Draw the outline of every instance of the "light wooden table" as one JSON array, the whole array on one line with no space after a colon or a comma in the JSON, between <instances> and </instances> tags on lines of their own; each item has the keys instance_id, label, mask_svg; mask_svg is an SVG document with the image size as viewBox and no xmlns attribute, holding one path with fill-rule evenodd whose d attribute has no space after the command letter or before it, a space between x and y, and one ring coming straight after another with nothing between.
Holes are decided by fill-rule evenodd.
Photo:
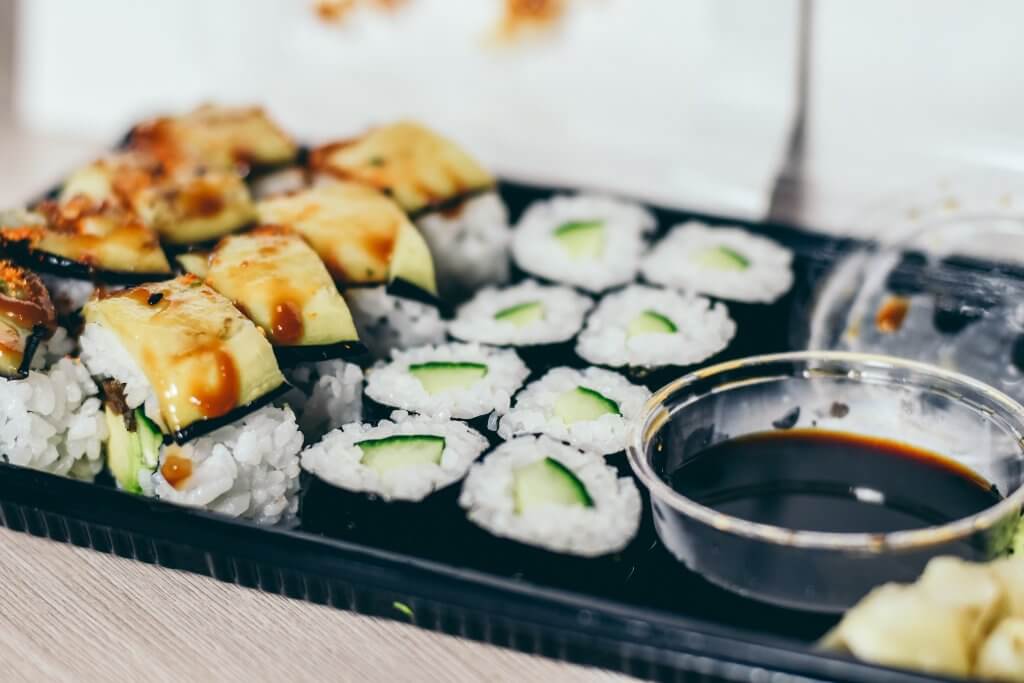
<instances>
[{"instance_id":1,"label":"light wooden table","mask_svg":"<svg viewBox=\"0 0 1024 683\"><path fill-rule=\"evenodd\" d=\"M540 658L426 631L407 625L353 614L222 583L204 577L163 569L0 529L0 680L92 681L274 680L405 681L627 681L626 677ZM88 159L98 148L97 144L35 137L0 129L0 208L13 205L47 186L73 165Z\"/></svg>"}]
</instances>

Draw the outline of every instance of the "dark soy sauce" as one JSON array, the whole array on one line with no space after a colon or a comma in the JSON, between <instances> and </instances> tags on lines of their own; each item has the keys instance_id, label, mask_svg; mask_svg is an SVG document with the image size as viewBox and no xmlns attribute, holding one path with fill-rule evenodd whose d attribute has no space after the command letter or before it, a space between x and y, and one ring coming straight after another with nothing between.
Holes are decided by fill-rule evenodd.
<instances>
[{"instance_id":1,"label":"dark soy sauce","mask_svg":"<svg viewBox=\"0 0 1024 683\"><path fill-rule=\"evenodd\" d=\"M818 430L791 430L756 434L723 441L697 453L672 474L671 483L678 492L723 513L747 520L787 528L812 531L881 533L943 524L984 510L1002 499L996 488L967 468L937 454L893 442L838 432Z\"/></svg>"}]
</instances>

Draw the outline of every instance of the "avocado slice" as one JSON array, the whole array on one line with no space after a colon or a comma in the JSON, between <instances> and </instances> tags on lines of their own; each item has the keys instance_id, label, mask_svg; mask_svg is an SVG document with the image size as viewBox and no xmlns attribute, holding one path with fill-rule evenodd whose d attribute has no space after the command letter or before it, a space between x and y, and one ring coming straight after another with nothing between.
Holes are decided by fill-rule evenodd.
<instances>
[{"instance_id":1,"label":"avocado slice","mask_svg":"<svg viewBox=\"0 0 1024 683\"><path fill-rule=\"evenodd\" d=\"M628 337L650 334L670 334L678 331L677 326L667 317L653 310L646 310L641 313L630 322L627 331Z\"/></svg>"},{"instance_id":2,"label":"avocado slice","mask_svg":"<svg viewBox=\"0 0 1024 683\"><path fill-rule=\"evenodd\" d=\"M419 381L428 394L435 394L447 391L466 389L487 375L488 368L485 364L477 363L442 362L428 362L409 366L409 373Z\"/></svg>"},{"instance_id":3,"label":"avocado slice","mask_svg":"<svg viewBox=\"0 0 1024 683\"><path fill-rule=\"evenodd\" d=\"M536 506L551 505L593 507L594 503L583 484L569 469L553 458L546 457L531 464L516 469L513 474L513 483L516 513L521 514Z\"/></svg>"},{"instance_id":4,"label":"avocado slice","mask_svg":"<svg viewBox=\"0 0 1024 683\"><path fill-rule=\"evenodd\" d=\"M575 221L564 223L555 229L554 236L560 244L568 253L572 260L596 259L603 253L605 241L605 227L603 221L592 220L590 221Z\"/></svg>"},{"instance_id":5,"label":"avocado slice","mask_svg":"<svg viewBox=\"0 0 1024 683\"><path fill-rule=\"evenodd\" d=\"M499 321L508 323L520 328L528 326L544 319L545 311L543 303L538 301L533 301L515 305L499 311L494 315L494 319Z\"/></svg>"},{"instance_id":6,"label":"avocado slice","mask_svg":"<svg viewBox=\"0 0 1024 683\"><path fill-rule=\"evenodd\" d=\"M554 407L555 414L566 424L570 425L578 422L595 420L606 414L616 415L621 414L618 404L594 390L581 386L563 393L556 401Z\"/></svg>"},{"instance_id":7,"label":"avocado slice","mask_svg":"<svg viewBox=\"0 0 1024 683\"><path fill-rule=\"evenodd\" d=\"M160 448L163 442L163 436L155 424L144 415L141 409L136 409L134 413L136 430L129 432L124 415L116 413L108 404L105 408L105 419L108 429L109 436L106 446L107 465L120 489L133 493L141 493L142 489L139 483L139 472L154 472L158 463Z\"/></svg>"},{"instance_id":8,"label":"avocado slice","mask_svg":"<svg viewBox=\"0 0 1024 683\"><path fill-rule=\"evenodd\" d=\"M740 253L726 246L716 246L701 252L696 259L699 264L706 267L720 270L731 271L743 271L750 267L750 261Z\"/></svg>"},{"instance_id":9,"label":"avocado slice","mask_svg":"<svg viewBox=\"0 0 1024 683\"><path fill-rule=\"evenodd\" d=\"M380 476L394 469L427 464L440 464L445 445L444 437L432 435L395 435L390 437L362 441L355 444L362 452L361 464L375 470Z\"/></svg>"}]
</instances>

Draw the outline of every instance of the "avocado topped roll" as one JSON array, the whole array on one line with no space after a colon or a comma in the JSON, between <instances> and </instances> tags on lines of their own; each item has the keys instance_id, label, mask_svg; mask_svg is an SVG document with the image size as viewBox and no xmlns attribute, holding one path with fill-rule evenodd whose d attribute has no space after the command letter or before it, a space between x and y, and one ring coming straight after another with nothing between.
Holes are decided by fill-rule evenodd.
<instances>
[{"instance_id":1,"label":"avocado topped roll","mask_svg":"<svg viewBox=\"0 0 1024 683\"><path fill-rule=\"evenodd\" d=\"M634 385L617 373L592 367L581 370L562 367L552 369L540 379L528 385L516 395L514 405L501 420L498 433L505 440L521 434L544 434L587 451L605 455L624 451L628 440L629 422L638 417L651 393L646 387Z\"/></svg>"},{"instance_id":2,"label":"avocado topped roll","mask_svg":"<svg viewBox=\"0 0 1024 683\"><path fill-rule=\"evenodd\" d=\"M590 315L576 342L577 354L589 363L617 368L626 367L642 370L666 366L684 366L702 362L725 348L735 335L736 327L725 306L702 297L682 294L669 290L638 285L633 285L604 296Z\"/></svg>"},{"instance_id":3,"label":"avocado topped roll","mask_svg":"<svg viewBox=\"0 0 1024 683\"><path fill-rule=\"evenodd\" d=\"M261 223L285 226L301 234L319 255L336 281L346 286L367 286L384 284L397 289L429 296L436 296L433 262L423 238L394 202L374 190L355 183L327 183L287 196L270 199L257 204Z\"/></svg>"},{"instance_id":4,"label":"avocado topped roll","mask_svg":"<svg viewBox=\"0 0 1024 683\"><path fill-rule=\"evenodd\" d=\"M0 378L22 379L28 376L34 355L42 341L52 336L56 328L56 314L47 289L38 276L6 259L0 259Z\"/></svg>"},{"instance_id":5,"label":"avocado topped roll","mask_svg":"<svg viewBox=\"0 0 1024 683\"><path fill-rule=\"evenodd\" d=\"M245 174L252 170L279 166L293 161L298 154L298 146L260 107L231 107L204 105L185 115L160 117L138 124L129 135L129 147L146 150L172 165L186 164L221 169L236 169Z\"/></svg>"},{"instance_id":6,"label":"avocado topped roll","mask_svg":"<svg viewBox=\"0 0 1024 683\"><path fill-rule=\"evenodd\" d=\"M516 438L501 445L472 467L464 483L459 502L473 522L494 535L555 552L588 557L602 556L622 550L637 533L641 516L641 497L631 478L618 478L616 471L595 454L581 451L544 436Z\"/></svg>"},{"instance_id":7,"label":"avocado topped roll","mask_svg":"<svg viewBox=\"0 0 1024 683\"><path fill-rule=\"evenodd\" d=\"M231 301L265 332L282 364L292 365L301 361L314 361L359 354L362 350L349 309L318 255L299 235L288 229L274 226L263 226L247 233L224 237L205 258L192 254L179 255L179 262Z\"/></svg>"},{"instance_id":8,"label":"avocado topped roll","mask_svg":"<svg viewBox=\"0 0 1024 683\"><path fill-rule=\"evenodd\" d=\"M376 128L355 139L326 145L313 151L310 160L314 172L369 185L392 197L417 223L433 253L442 294L447 298L462 298L480 286L504 282L508 278L507 253L510 236L507 207L494 189L495 180L488 171L455 143L421 124L405 121Z\"/></svg>"},{"instance_id":9,"label":"avocado topped roll","mask_svg":"<svg viewBox=\"0 0 1024 683\"><path fill-rule=\"evenodd\" d=\"M643 262L642 271L645 279L656 284L738 302L771 304L788 291L793 283L792 252L771 240L734 227L710 227L695 220L673 227L666 237L656 244Z\"/></svg>"},{"instance_id":10,"label":"avocado topped roll","mask_svg":"<svg viewBox=\"0 0 1024 683\"><path fill-rule=\"evenodd\" d=\"M516 265L522 270L539 278L572 286L595 293L633 281L637 272L641 256L646 247L645 237L657 227L655 217L647 210L638 205L602 196L576 195L557 197L532 204L525 212L515 229L512 250Z\"/></svg>"},{"instance_id":11,"label":"avocado topped roll","mask_svg":"<svg viewBox=\"0 0 1024 683\"><path fill-rule=\"evenodd\" d=\"M242 178L233 168L208 167L185 163L171 164L148 152L135 150L116 154L98 160L72 174L63 186L61 198L83 195L117 205L136 214L169 245L180 247L186 245L209 242L254 222L256 217L255 205Z\"/></svg>"},{"instance_id":12,"label":"avocado topped roll","mask_svg":"<svg viewBox=\"0 0 1024 683\"><path fill-rule=\"evenodd\" d=\"M493 412L500 414L508 409L512 396L519 388L530 372L514 352L467 344L453 344L394 351L390 362L378 364L368 371L366 394L368 398L385 407L388 413L393 408L435 416L449 416L461 419L470 419L488 415Z\"/></svg>"},{"instance_id":13,"label":"avocado topped roll","mask_svg":"<svg viewBox=\"0 0 1024 683\"><path fill-rule=\"evenodd\" d=\"M271 399L285 384L271 347L262 332L224 297L194 276L187 275L166 282L149 284L90 299L84 309L86 326L81 339L83 359L95 376L112 379L124 385L126 408L144 407L144 415L162 431L181 443L229 422Z\"/></svg>"}]
</instances>

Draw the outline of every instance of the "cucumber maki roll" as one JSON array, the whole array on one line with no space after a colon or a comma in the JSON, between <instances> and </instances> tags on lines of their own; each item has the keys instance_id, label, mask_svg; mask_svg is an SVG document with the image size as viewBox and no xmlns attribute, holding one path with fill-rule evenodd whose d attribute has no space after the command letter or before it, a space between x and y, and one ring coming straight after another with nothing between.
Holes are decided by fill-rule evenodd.
<instances>
[{"instance_id":1,"label":"cucumber maki roll","mask_svg":"<svg viewBox=\"0 0 1024 683\"><path fill-rule=\"evenodd\" d=\"M395 408L427 415L471 419L507 411L512 395L518 390L530 372L514 352L468 344L453 343L441 345L394 351L390 363L379 363L368 371L366 396L387 409Z\"/></svg>"},{"instance_id":2,"label":"cucumber maki roll","mask_svg":"<svg viewBox=\"0 0 1024 683\"><path fill-rule=\"evenodd\" d=\"M641 256L646 246L645 237L657 227L653 214L638 205L600 196L577 195L557 197L530 205L515 228L512 250L515 261L520 269L535 276L597 293L632 281L637 273Z\"/></svg>"},{"instance_id":3,"label":"cucumber maki roll","mask_svg":"<svg viewBox=\"0 0 1024 683\"><path fill-rule=\"evenodd\" d=\"M210 168L186 164L170 164L151 154L139 150L112 155L98 160L72 174L65 183L61 193L61 199L83 196L118 207L136 215L168 245L178 247L209 242L251 224L256 218L255 204L241 176L230 168Z\"/></svg>"},{"instance_id":4,"label":"cucumber maki roll","mask_svg":"<svg viewBox=\"0 0 1024 683\"><path fill-rule=\"evenodd\" d=\"M420 501L429 495L462 479L471 465L487 447L487 439L464 423L448 419L410 415L397 410L392 416L393 420L383 420L377 424L350 424L327 434L322 441L304 451L302 455L302 467L332 485L350 491L371 493L385 500Z\"/></svg>"},{"instance_id":5,"label":"cucumber maki roll","mask_svg":"<svg viewBox=\"0 0 1024 683\"><path fill-rule=\"evenodd\" d=\"M652 283L677 289L701 293L717 298L748 303L772 303L789 291L793 283L792 252L768 238L755 235L739 228L711 227L696 221L691 221L673 228L666 237L656 244L642 263L643 277Z\"/></svg>"},{"instance_id":6,"label":"cucumber maki roll","mask_svg":"<svg viewBox=\"0 0 1024 683\"><path fill-rule=\"evenodd\" d=\"M667 366L683 366L699 363L725 349L735 334L736 327L723 303L712 303L705 298L647 286L634 285L605 296L590 315L576 343L577 353L588 362L611 367L652 368Z\"/></svg>"},{"instance_id":7,"label":"cucumber maki roll","mask_svg":"<svg viewBox=\"0 0 1024 683\"><path fill-rule=\"evenodd\" d=\"M290 516L296 509L298 454L303 440L291 411L267 405L287 388L271 347L261 331L221 295L194 276L186 275L167 282L148 284L90 300L84 310L86 324L81 338L83 362L102 383L108 431L107 464L120 488L268 523Z\"/></svg>"},{"instance_id":8,"label":"cucumber maki roll","mask_svg":"<svg viewBox=\"0 0 1024 683\"><path fill-rule=\"evenodd\" d=\"M160 245L158 236L133 214L109 203L95 200L83 195L76 195L65 201L43 201L32 209L0 212L0 249L11 259L42 274L51 293L59 316L67 316L80 308L98 284L116 286L172 277L171 267Z\"/></svg>"},{"instance_id":9,"label":"cucumber maki roll","mask_svg":"<svg viewBox=\"0 0 1024 683\"><path fill-rule=\"evenodd\" d=\"M624 451L628 439L629 423L639 415L651 394L646 387L634 385L617 373L594 367L579 370L563 367L552 369L540 379L528 385L516 395L513 407L501 418L498 433L504 440L525 434L544 434L586 451L605 455Z\"/></svg>"},{"instance_id":10,"label":"cucumber maki roll","mask_svg":"<svg viewBox=\"0 0 1024 683\"><path fill-rule=\"evenodd\" d=\"M146 151L171 166L196 165L211 169L230 169L245 175L255 172L260 172L292 162L298 155L298 145L259 107L231 107L204 105L184 115L160 117L143 122L134 127L128 138L128 146L133 149Z\"/></svg>"},{"instance_id":11,"label":"cucumber maki roll","mask_svg":"<svg viewBox=\"0 0 1024 683\"><path fill-rule=\"evenodd\" d=\"M507 250L510 239L507 208L494 189L494 177L454 142L418 123L403 121L376 128L355 139L329 144L312 151L310 161L314 172L366 184L392 197L417 223L433 253L441 292L447 298L461 298L483 285L504 282L508 276Z\"/></svg>"},{"instance_id":12,"label":"cucumber maki roll","mask_svg":"<svg viewBox=\"0 0 1024 683\"><path fill-rule=\"evenodd\" d=\"M481 462L473 466L465 480L459 501L471 521L494 535L556 552L587 557L594 557L617 552L626 547L638 531L641 515L641 497L632 478L622 478L597 455L581 451L544 436L516 438L499 446Z\"/></svg>"},{"instance_id":13,"label":"cucumber maki roll","mask_svg":"<svg viewBox=\"0 0 1024 683\"><path fill-rule=\"evenodd\" d=\"M527 347L560 344L573 339L582 327L585 316L593 305L593 300L567 287L541 285L532 279L504 289L488 288L482 290L468 302L459 307L456 317L449 325L449 333L457 339L499 346Z\"/></svg>"},{"instance_id":14,"label":"cucumber maki roll","mask_svg":"<svg viewBox=\"0 0 1024 683\"><path fill-rule=\"evenodd\" d=\"M184 267L234 303L243 313L260 327L271 342L282 365L290 366L299 362L356 356L363 352L349 309L319 257L302 238L288 229L274 226L262 226L248 233L224 237L206 257L194 253L178 256Z\"/></svg>"}]
</instances>

